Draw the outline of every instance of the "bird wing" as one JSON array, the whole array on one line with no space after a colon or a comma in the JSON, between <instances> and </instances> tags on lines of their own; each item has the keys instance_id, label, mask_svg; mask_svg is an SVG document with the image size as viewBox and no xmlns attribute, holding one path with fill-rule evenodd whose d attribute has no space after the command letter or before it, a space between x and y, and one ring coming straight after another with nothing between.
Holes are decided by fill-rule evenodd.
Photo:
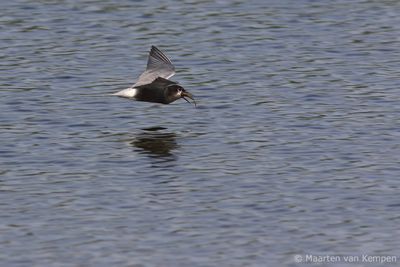
<instances>
[{"instance_id":1,"label":"bird wing","mask_svg":"<svg viewBox=\"0 0 400 267\"><path fill-rule=\"evenodd\" d=\"M141 89L149 88L156 89L163 89L170 85L174 84L178 84L177 83L161 77L157 77L155 80L150 83L145 84L137 86L135 87Z\"/></svg>"},{"instance_id":2,"label":"bird wing","mask_svg":"<svg viewBox=\"0 0 400 267\"><path fill-rule=\"evenodd\" d=\"M149 55L146 69L139 77L137 82L132 86L135 87L146 84L152 83L155 79L159 77L167 79L171 77L175 74L175 68L169 58L156 47L152 45Z\"/></svg>"}]
</instances>

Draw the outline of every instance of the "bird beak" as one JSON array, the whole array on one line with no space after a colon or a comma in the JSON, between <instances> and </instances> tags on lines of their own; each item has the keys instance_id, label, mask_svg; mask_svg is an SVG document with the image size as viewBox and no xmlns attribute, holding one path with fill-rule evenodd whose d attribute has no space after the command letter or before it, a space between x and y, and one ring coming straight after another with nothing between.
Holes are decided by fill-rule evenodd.
<instances>
[{"instance_id":1,"label":"bird beak","mask_svg":"<svg viewBox=\"0 0 400 267\"><path fill-rule=\"evenodd\" d=\"M181 93L181 97L187 102L189 103L191 102L184 97L186 97L191 98L189 99L193 100L193 102L196 108L196 102L192 94L186 91L184 91Z\"/></svg>"}]
</instances>

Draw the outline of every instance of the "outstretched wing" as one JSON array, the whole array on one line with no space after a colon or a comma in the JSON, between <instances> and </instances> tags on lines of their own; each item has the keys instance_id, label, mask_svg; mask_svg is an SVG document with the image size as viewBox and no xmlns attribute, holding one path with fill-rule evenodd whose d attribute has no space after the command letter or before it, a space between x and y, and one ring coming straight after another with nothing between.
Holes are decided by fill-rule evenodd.
<instances>
[{"instance_id":1,"label":"outstretched wing","mask_svg":"<svg viewBox=\"0 0 400 267\"><path fill-rule=\"evenodd\" d=\"M168 57L160 51L157 47L153 46L152 45L151 52L150 50L146 71L151 71L158 72L159 76L160 77L168 79L169 78L175 74L175 69L172 63Z\"/></svg>"},{"instance_id":2,"label":"outstretched wing","mask_svg":"<svg viewBox=\"0 0 400 267\"><path fill-rule=\"evenodd\" d=\"M140 75L138 80L133 87L137 87L146 84L152 83L155 79L159 77L167 79L171 77L175 74L175 68L169 58L164 54L156 47L152 46L149 54L146 71Z\"/></svg>"},{"instance_id":3,"label":"outstretched wing","mask_svg":"<svg viewBox=\"0 0 400 267\"><path fill-rule=\"evenodd\" d=\"M168 86L173 84L177 84L177 83L161 77L157 77L155 80L150 83L137 86L136 87L136 88L141 89L152 88L150 89L156 90L160 90L160 92L164 92L162 90L166 88Z\"/></svg>"}]
</instances>

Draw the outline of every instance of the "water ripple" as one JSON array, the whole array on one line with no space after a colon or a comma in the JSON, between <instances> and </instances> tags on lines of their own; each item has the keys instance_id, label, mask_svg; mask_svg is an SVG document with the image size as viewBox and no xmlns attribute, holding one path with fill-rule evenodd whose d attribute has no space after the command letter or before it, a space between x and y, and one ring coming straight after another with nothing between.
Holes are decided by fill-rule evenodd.
<instances>
[{"instance_id":1,"label":"water ripple","mask_svg":"<svg viewBox=\"0 0 400 267\"><path fill-rule=\"evenodd\" d=\"M21 1L3 2L0 23L0 127L0 210L3 215L0 227L1 261L6 266L264 266L296 266L293 256L297 254L336 255L399 255L399 243L394 234L399 231L398 200L399 105L397 47L400 28L397 1L347 1L319 2L303 0L292 3L281 1L183 1L179 3L154 1ZM196 96L198 107L194 108L181 101L165 106L113 98L110 94L131 85L143 70L150 45L158 45L173 60L177 70L175 79Z\"/></svg>"}]
</instances>

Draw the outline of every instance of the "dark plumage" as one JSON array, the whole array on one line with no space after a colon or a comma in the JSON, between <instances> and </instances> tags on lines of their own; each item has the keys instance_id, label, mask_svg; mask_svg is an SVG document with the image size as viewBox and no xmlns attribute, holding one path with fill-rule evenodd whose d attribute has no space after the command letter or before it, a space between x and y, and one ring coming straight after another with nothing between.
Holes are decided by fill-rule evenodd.
<instances>
[{"instance_id":1,"label":"dark plumage","mask_svg":"<svg viewBox=\"0 0 400 267\"><path fill-rule=\"evenodd\" d=\"M152 46L150 51L146 69L139 77L136 83L129 88L120 91L114 94L118 96L140 101L154 102L158 103L167 104L171 103L181 98L190 103L185 97L191 98L196 106L196 104L193 95L188 92L181 86L177 83L167 79L171 77L175 74L175 68L167 56L154 46Z\"/></svg>"}]
</instances>

